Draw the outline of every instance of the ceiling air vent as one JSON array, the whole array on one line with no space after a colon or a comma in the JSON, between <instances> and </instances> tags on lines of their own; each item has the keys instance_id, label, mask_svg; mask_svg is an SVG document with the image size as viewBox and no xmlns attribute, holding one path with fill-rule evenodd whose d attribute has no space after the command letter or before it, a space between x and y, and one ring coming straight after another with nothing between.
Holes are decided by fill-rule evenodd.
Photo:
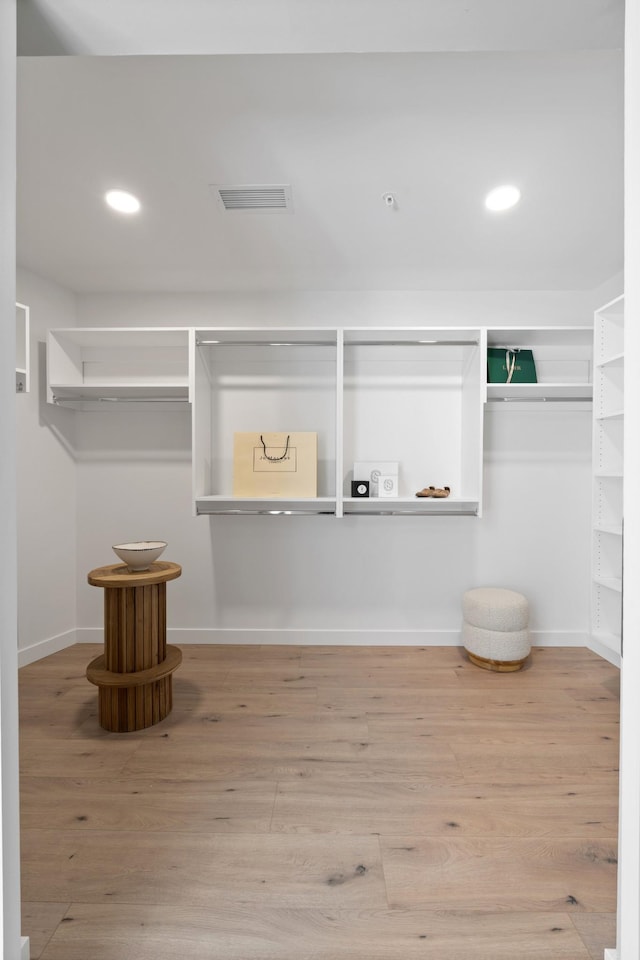
<instances>
[{"instance_id":1,"label":"ceiling air vent","mask_svg":"<svg viewBox=\"0 0 640 960\"><path fill-rule=\"evenodd\" d=\"M290 185L214 185L210 186L217 202L225 211L244 213L293 213Z\"/></svg>"}]
</instances>

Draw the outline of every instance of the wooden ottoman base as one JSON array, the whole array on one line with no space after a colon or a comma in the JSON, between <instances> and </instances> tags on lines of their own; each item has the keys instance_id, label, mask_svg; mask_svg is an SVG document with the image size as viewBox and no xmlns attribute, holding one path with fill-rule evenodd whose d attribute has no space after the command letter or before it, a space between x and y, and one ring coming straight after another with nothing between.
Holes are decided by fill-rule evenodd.
<instances>
[{"instance_id":1,"label":"wooden ottoman base","mask_svg":"<svg viewBox=\"0 0 640 960\"><path fill-rule=\"evenodd\" d=\"M497 672L513 672L521 669L528 657L513 661L501 661L484 658L471 653L467 650L467 654L471 662L480 667L489 670Z\"/></svg>"}]
</instances>

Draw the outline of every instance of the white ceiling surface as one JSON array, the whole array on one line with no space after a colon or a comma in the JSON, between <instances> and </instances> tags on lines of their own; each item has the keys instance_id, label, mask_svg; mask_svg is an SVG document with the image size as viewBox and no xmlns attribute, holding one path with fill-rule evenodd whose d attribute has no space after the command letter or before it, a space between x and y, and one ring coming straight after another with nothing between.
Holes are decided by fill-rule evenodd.
<instances>
[{"instance_id":1,"label":"white ceiling surface","mask_svg":"<svg viewBox=\"0 0 640 960\"><path fill-rule=\"evenodd\" d=\"M517 53L21 58L18 81L18 256L21 264L76 291L403 289L591 289L622 268L622 58L617 50ZM293 215L225 213L215 202L209 184L292 184ZM516 210L495 217L482 208L484 193L505 180L520 185L524 199ZM133 190L144 206L138 218L123 218L106 209L101 195L112 186ZM398 209L388 209L381 196L387 191L395 193Z\"/></svg>"},{"instance_id":2,"label":"white ceiling surface","mask_svg":"<svg viewBox=\"0 0 640 960\"><path fill-rule=\"evenodd\" d=\"M625 0L132 0L18 0L18 53L32 55L80 54L105 55L170 54L442 51L447 50L588 49L622 46Z\"/></svg>"}]
</instances>

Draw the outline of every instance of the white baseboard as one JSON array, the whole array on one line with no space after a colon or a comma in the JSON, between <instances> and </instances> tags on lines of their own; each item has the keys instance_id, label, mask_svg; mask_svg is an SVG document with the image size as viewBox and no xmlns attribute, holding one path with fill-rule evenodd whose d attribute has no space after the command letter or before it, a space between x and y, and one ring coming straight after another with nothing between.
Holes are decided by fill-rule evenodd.
<instances>
[{"instance_id":1,"label":"white baseboard","mask_svg":"<svg viewBox=\"0 0 640 960\"><path fill-rule=\"evenodd\" d=\"M587 646L594 652L612 664L617 667L621 667L621 659L620 654L612 650L593 636L588 636L585 646Z\"/></svg>"},{"instance_id":2,"label":"white baseboard","mask_svg":"<svg viewBox=\"0 0 640 960\"><path fill-rule=\"evenodd\" d=\"M604 949L604 960L617 960L617 951L614 949Z\"/></svg>"},{"instance_id":3,"label":"white baseboard","mask_svg":"<svg viewBox=\"0 0 640 960\"><path fill-rule=\"evenodd\" d=\"M28 937L21 937L21 949L20 960L30 960L30 943Z\"/></svg>"},{"instance_id":4,"label":"white baseboard","mask_svg":"<svg viewBox=\"0 0 640 960\"><path fill-rule=\"evenodd\" d=\"M329 645L439 646L462 646L460 630L376 629L342 629L250 628L190 629L169 628L167 634L169 641L175 644L234 644ZM533 646L586 646L586 635L580 632L532 631L531 642Z\"/></svg>"},{"instance_id":5,"label":"white baseboard","mask_svg":"<svg viewBox=\"0 0 640 960\"><path fill-rule=\"evenodd\" d=\"M18 666L22 667L52 654L73 645L78 642L76 630L70 630L57 635L43 640L18 650ZM102 630L99 630L100 637L98 642L102 642Z\"/></svg>"},{"instance_id":6,"label":"white baseboard","mask_svg":"<svg viewBox=\"0 0 640 960\"><path fill-rule=\"evenodd\" d=\"M292 645L319 645L460 646L460 630L376 629L222 628L167 628L167 638L170 643L181 645L185 644ZM531 631L531 643L535 646L559 646L582 647L587 645L587 634L576 631ZM103 631L101 627L79 628L75 631L77 643L102 643Z\"/></svg>"}]
</instances>

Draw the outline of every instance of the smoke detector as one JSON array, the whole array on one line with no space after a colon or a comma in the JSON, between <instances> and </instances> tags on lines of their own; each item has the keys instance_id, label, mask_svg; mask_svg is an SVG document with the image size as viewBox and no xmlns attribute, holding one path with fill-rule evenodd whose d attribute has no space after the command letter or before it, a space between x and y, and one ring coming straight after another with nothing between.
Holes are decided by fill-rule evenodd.
<instances>
[{"instance_id":1,"label":"smoke detector","mask_svg":"<svg viewBox=\"0 0 640 960\"><path fill-rule=\"evenodd\" d=\"M225 185L211 184L210 188L218 205L226 212L249 213L272 213L289 214L293 212L293 208L290 185L259 184L245 185Z\"/></svg>"}]
</instances>

